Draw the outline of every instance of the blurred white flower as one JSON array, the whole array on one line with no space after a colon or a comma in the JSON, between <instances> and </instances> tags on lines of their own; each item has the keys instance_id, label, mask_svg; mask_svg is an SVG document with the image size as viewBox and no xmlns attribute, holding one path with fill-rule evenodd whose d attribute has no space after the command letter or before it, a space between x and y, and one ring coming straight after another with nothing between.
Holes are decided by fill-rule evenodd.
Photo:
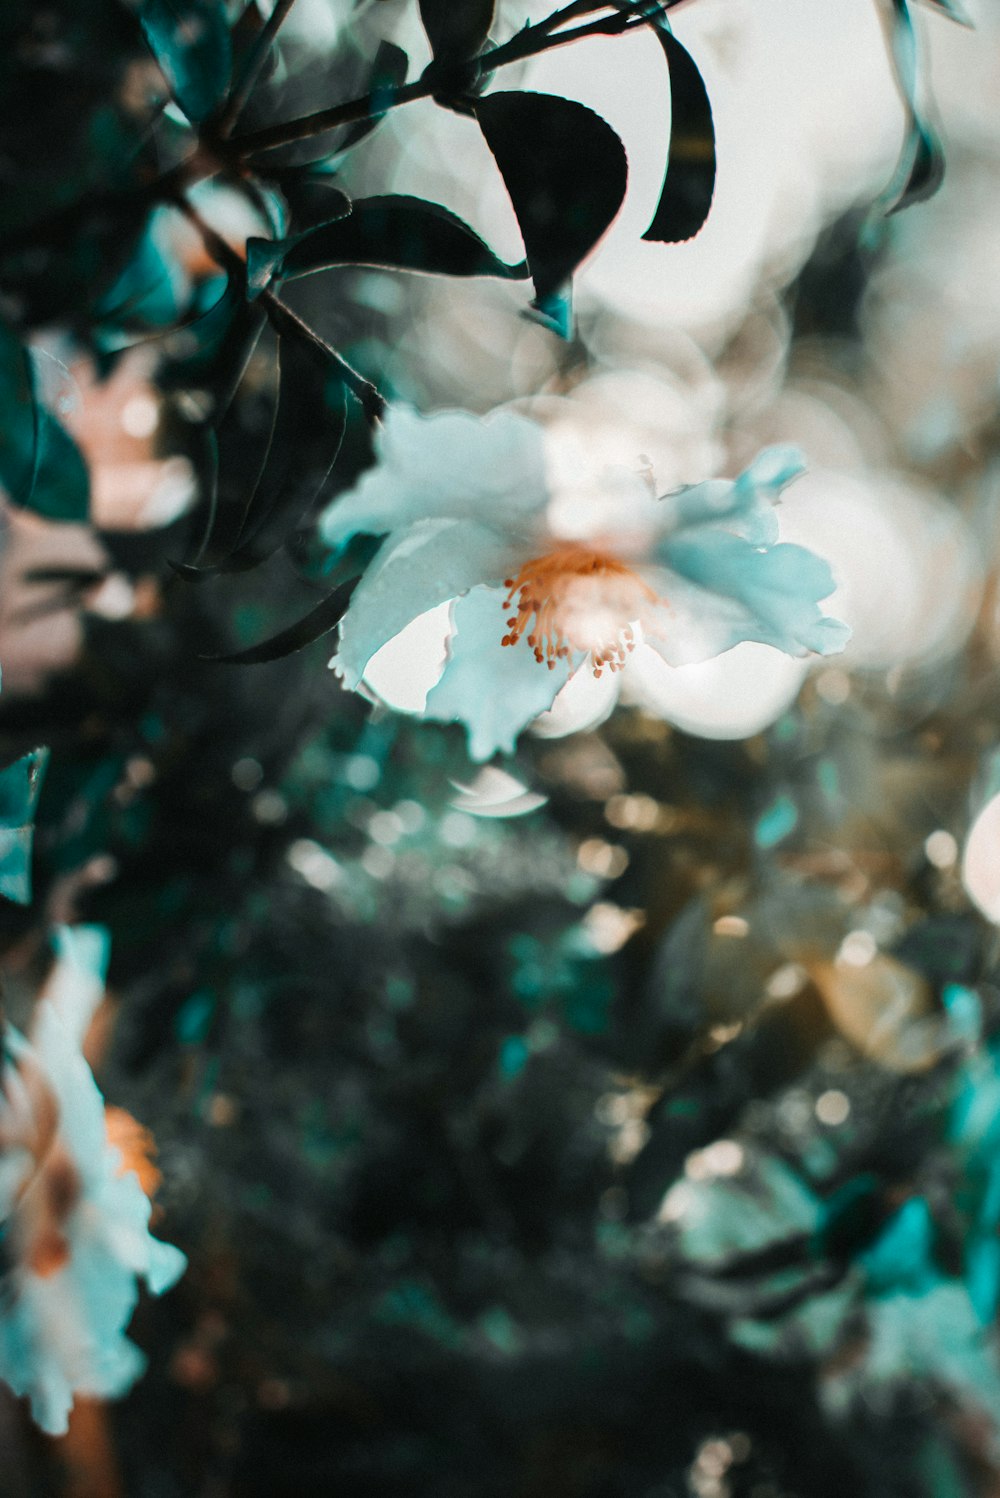
<instances>
[{"instance_id":1,"label":"blurred white flower","mask_svg":"<svg viewBox=\"0 0 1000 1498\"><path fill-rule=\"evenodd\" d=\"M378 464L327 509L320 526L325 542L338 549L359 532L387 537L342 618L334 667L348 688L358 689L378 652L422 616L449 603L447 660L422 709L425 717L465 723L474 760L512 749L520 731L552 708L563 688L586 694L586 707L567 724L548 725L548 732L568 732L609 712L629 664L648 653L675 667L710 659L745 641L757 641L793 656L840 651L849 631L817 606L835 587L828 565L803 547L779 543L775 505L781 490L801 469L797 453L784 447L764 452L739 479L711 481L663 495L646 454L628 452L628 425L614 455L599 441L595 455L586 424L572 421L572 402L551 402L545 425L505 407L483 421L457 410L425 418L403 407L391 410L378 439Z\"/></svg>"},{"instance_id":2,"label":"blurred white flower","mask_svg":"<svg viewBox=\"0 0 1000 1498\"><path fill-rule=\"evenodd\" d=\"M102 989L107 937L100 928L76 927L58 933L58 965L37 1013L30 1042L14 1030L7 1030L0 1097L0 1209L3 1261L0 1271L0 1376L16 1394L28 1396L35 1421L48 1433L64 1433L75 1394L109 1398L124 1393L143 1369L143 1356L124 1334L138 1298L139 1277L157 1295L175 1283L187 1262L179 1250L149 1235L150 1202L142 1185L156 1175L147 1159L148 1136L120 1110L107 1110L80 1046Z\"/></svg>"}]
</instances>

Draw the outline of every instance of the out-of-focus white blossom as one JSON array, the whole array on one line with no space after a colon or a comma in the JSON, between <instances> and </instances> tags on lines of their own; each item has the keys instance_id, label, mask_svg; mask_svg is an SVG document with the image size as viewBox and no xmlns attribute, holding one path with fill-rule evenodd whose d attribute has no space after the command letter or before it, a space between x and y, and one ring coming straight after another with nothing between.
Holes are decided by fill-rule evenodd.
<instances>
[{"instance_id":1,"label":"out-of-focus white blossom","mask_svg":"<svg viewBox=\"0 0 1000 1498\"><path fill-rule=\"evenodd\" d=\"M178 1249L153 1238L147 1230L152 1206L139 1179L150 1171L141 1130L117 1110L107 1110L81 1049L86 1028L102 991L108 941L101 928L77 927L58 933L58 962L49 988L39 1004L29 1040L13 1030L7 1031L0 1098L0 1211L3 1259L0 1275L0 1377L19 1395L27 1395L35 1421L50 1434L64 1432L75 1395L113 1397L124 1393L143 1369L144 1358L124 1334L137 1302L139 1278L157 1295L175 1283L187 1262Z\"/></svg>"}]
</instances>

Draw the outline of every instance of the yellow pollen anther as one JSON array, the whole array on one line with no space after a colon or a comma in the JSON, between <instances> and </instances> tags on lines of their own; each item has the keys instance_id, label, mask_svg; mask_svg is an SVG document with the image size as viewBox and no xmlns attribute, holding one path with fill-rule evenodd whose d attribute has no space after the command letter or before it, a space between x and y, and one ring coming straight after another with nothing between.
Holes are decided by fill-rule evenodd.
<instances>
[{"instance_id":1,"label":"yellow pollen anther","mask_svg":"<svg viewBox=\"0 0 1000 1498\"><path fill-rule=\"evenodd\" d=\"M649 605L661 602L653 590L619 559L579 543L565 543L523 565L515 577L506 579L504 610L517 610L505 620L509 631L502 636L502 646L514 646L524 637L537 662L553 670L559 660L567 660L573 653L589 656L594 676L600 678L604 666L620 671L636 642L634 623L651 614Z\"/></svg>"}]
</instances>

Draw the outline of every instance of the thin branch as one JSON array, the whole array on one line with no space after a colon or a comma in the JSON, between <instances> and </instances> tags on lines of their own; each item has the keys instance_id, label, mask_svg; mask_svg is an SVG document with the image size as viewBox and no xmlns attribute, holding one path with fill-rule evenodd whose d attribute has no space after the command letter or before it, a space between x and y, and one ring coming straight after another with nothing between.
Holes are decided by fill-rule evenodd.
<instances>
[{"instance_id":1,"label":"thin branch","mask_svg":"<svg viewBox=\"0 0 1000 1498\"><path fill-rule=\"evenodd\" d=\"M379 89L377 100L372 92L302 117L231 138L231 143L243 158L313 137L339 126L367 120L390 109L431 95L435 85L418 80L389 93Z\"/></svg>"},{"instance_id":2,"label":"thin branch","mask_svg":"<svg viewBox=\"0 0 1000 1498\"><path fill-rule=\"evenodd\" d=\"M296 0L276 0L272 11L250 49L244 63L240 77L234 84L224 110L219 121L218 132L223 140L229 136L247 103L280 29L291 10Z\"/></svg>"},{"instance_id":3,"label":"thin branch","mask_svg":"<svg viewBox=\"0 0 1000 1498\"><path fill-rule=\"evenodd\" d=\"M384 417L388 403L376 386L357 371L330 345L274 293L266 290L260 296L275 331L283 332L310 342L336 367L343 382L359 401L369 422L373 424Z\"/></svg>"},{"instance_id":4,"label":"thin branch","mask_svg":"<svg viewBox=\"0 0 1000 1498\"><path fill-rule=\"evenodd\" d=\"M335 367L344 384L358 400L370 425L384 418L388 403L376 386L358 371L272 291L264 290L260 295L260 300L275 331L309 342ZM246 277L246 262L200 214L182 193L175 198L176 204L198 231L209 253L223 269L236 276Z\"/></svg>"},{"instance_id":5,"label":"thin branch","mask_svg":"<svg viewBox=\"0 0 1000 1498\"><path fill-rule=\"evenodd\" d=\"M388 94L380 90L377 99L372 92L313 113L250 133L232 137L231 144L245 158L319 135L339 126L366 120L407 103L432 96L440 87L440 79L425 76ZM598 8L608 9L608 2L596 6L592 0L581 0L578 4L569 5L545 22L517 33L510 41L471 60L468 66L490 72L591 35L614 35L647 24L648 17L624 14L616 9L613 14L567 31L552 33L548 28L558 20L561 24L579 14L587 14Z\"/></svg>"}]
</instances>

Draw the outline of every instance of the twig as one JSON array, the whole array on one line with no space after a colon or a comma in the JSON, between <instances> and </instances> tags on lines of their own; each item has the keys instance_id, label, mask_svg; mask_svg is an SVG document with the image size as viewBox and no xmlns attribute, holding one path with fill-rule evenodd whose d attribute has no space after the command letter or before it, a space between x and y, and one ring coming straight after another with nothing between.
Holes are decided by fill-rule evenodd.
<instances>
[{"instance_id":1,"label":"twig","mask_svg":"<svg viewBox=\"0 0 1000 1498\"><path fill-rule=\"evenodd\" d=\"M383 418L388 403L376 386L359 372L273 292L265 289L260 295L260 300L275 331L312 343L336 369L343 382L360 403L369 423L373 424ZM182 192L175 197L176 204L198 231L209 253L223 269L240 277L246 276L246 262L200 214Z\"/></svg>"},{"instance_id":2,"label":"twig","mask_svg":"<svg viewBox=\"0 0 1000 1498\"><path fill-rule=\"evenodd\" d=\"M276 0L273 9L249 51L244 63L241 75L232 88L229 98L218 123L218 134L221 139L226 139L232 131L248 101L264 64L281 27L291 10L296 0Z\"/></svg>"},{"instance_id":3,"label":"twig","mask_svg":"<svg viewBox=\"0 0 1000 1498\"><path fill-rule=\"evenodd\" d=\"M384 417L388 403L376 386L357 371L347 361L274 293L266 290L260 295L274 329L310 342L336 367L344 383L360 403L368 421L373 424Z\"/></svg>"},{"instance_id":4,"label":"twig","mask_svg":"<svg viewBox=\"0 0 1000 1498\"><path fill-rule=\"evenodd\" d=\"M591 0L578 0L535 26L527 27L501 46L484 52L469 62L469 68L490 72L592 35L614 35L648 24L649 16L623 13L609 0L597 5ZM356 98L295 119L231 138L231 144L243 159L325 133L336 127L368 119L404 104L432 96L440 89L440 78L424 76L387 94L380 90L377 99L371 91ZM615 13L564 32L552 32L552 27L594 10L614 8Z\"/></svg>"}]
</instances>

